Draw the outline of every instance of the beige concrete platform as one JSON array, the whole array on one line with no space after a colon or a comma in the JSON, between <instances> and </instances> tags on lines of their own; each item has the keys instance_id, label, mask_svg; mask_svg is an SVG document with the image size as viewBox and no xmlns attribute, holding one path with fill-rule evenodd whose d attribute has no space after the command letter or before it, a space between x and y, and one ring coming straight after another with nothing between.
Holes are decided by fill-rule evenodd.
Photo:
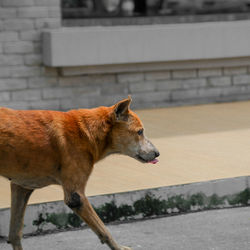
<instances>
[{"instance_id":1,"label":"beige concrete platform","mask_svg":"<svg viewBox=\"0 0 250 250\"><path fill-rule=\"evenodd\" d=\"M87 195L93 195L104 194L165 186L204 181L215 179L227 178L239 176L250 175L250 102L237 102L239 103L215 104L186 107L180 107L160 109L142 110L136 112L141 118L144 123L147 135L159 149L161 153L160 161L157 165L143 164L124 156L111 156L96 165L94 172L90 179L87 189ZM51 186L46 188L35 191L31 198L30 203L38 203L64 199L60 186ZM7 207L10 205L10 194L8 181L0 177L0 208Z\"/></svg>"}]
</instances>

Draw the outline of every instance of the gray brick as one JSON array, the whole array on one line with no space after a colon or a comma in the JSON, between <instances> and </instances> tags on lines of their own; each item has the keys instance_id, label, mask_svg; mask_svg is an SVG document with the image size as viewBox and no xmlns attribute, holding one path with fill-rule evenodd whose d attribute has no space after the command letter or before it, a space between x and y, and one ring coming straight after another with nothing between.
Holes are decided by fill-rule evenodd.
<instances>
[{"instance_id":1,"label":"gray brick","mask_svg":"<svg viewBox=\"0 0 250 250\"><path fill-rule=\"evenodd\" d=\"M39 100L37 101L33 101L29 102L29 105L31 109L48 110L59 110L60 108L60 100Z\"/></svg>"},{"instance_id":2,"label":"gray brick","mask_svg":"<svg viewBox=\"0 0 250 250\"><path fill-rule=\"evenodd\" d=\"M35 7L25 7L19 8L17 12L17 16L21 18L47 18L49 15L48 9L47 7L43 7L37 6Z\"/></svg>"},{"instance_id":3,"label":"gray brick","mask_svg":"<svg viewBox=\"0 0 250 250\"><path fill-rule=\"evenodd\" d=\"M11 75L10 67L0 67L0 77L10 77Z\"/></svg>"},{"instance_id":4,"label":"gray brick","mask_svg":"<svg viewBox=\"0 0 250 250\"><path fill-rule=\"evenodd\" d=\"M132 96L134 105L138 105L147 103L152 105L154 103L162 103L170 101L170 92L168 91L163 91L159 92L154 92L140 93L136 93Z\"/></svg>"},{"instance_id":5,"label":"gray brick","mask_svg":"<svg viewBox=\"0 0 250 250\"><path fill-rule=\"evenodd\" d=\"M15 31L30 30L34 29L34 24L33 20L27 19L10 19L8 20L4 20L3 23L4 29L7 31Z\"/></svg>"},{"instance_id":6,"label":"gray brick","mask_svg":"<svg viewBox=\"0 0 250 250\"><path fill-rule=\"evenodd\" d=\"M61 2L61 0L34 0L35 5L38 6L60 6Z\"/></svg>"},{"instance_id":7,"label":"gray brick","mask_svg":"<svg viewBox=\"0 0 250 250\"><path fill-rule=\"evenodd\" d=\"M171 97L172 95L172 100L175 101L185 100L195 98L199 97L198 96L198 90L196 89L192 89L190 90L177 90L173 91Z\"/></svg>"},{"instance_id":8,"label":"gray brick","mask_svg":"<svg viewBox=\"0 0 250 250\"><path fill-rule=\"evenodd\" d=\"M207 83L206 79L202 78L194 79L185 79L175 80L157 81L156 84L156 89L159 90L169 90L184 89L197 88L204 87L208 84Z\"/></svg>"},{"instance_id":9,"label":"gray brick","mask_svg":"<svg viewBox=\"0 0 250 250\"><path fill-rule=\"evenodd\" d=\"M101 84L101 94L107 95L118 94L124 94L128 95L129 91L128 90L128 84L126 83L123 84L119 83L121 84L113 83L107 83L105 84Z\"/></svg>"},{"instance_id":10,"label":"gray brick","mask_svg":"<svg viewBox=\"0 0 250 250\"><path fill-rule=\"evenodd\" d=\"M72 99L74 95L73 92L73 88L47 88L43 89L43 99L47 99L62 98L72 97Z\"/></svg>"},{"instance_id":11,"label":"gray brick","mask_svg":"<svg viewBox=\"0 0 250 250\"><path fill-rule=\"evenodd\" d=\"M24 55L24 61L25 65L33 65L33 66L37 65L41 65L42 63L42 56L39 54L31 54L29 55Z\"/></svg>"},{"instance_id":12,"label":"gray brick","mask_svg":"<svg viewBox=\"0 0 250 250\"><path fill-rule=\"evenodd\" d=\"M0 91L7 90L15 90L26 89L27 87L27 80L25 79L21 79L17 78L19 79L0 79Z\"/></svg>"},{"instance_id":13,"label":"gray brick","mask_svg":"<svg viewBox=\"0 0 250 250\"><path fill-rule=\"evenodd\" d=\"M90 98L94 97L97 98L101 95L101 91L100 87L84 87L80 88L73 88L73 97L78 98L86 98L86 97Z\"/></svg>"},{"instance_id":14,"label":"gray brick","mask_svg":"<svg viewBox=\"0 0 250 250\"><path fill-rule=\"evenodd\" d=\"M0 18L3 19L15 18L16 16L17 11L16 8L9 8L5 7L7 8L1 8L0 6Z\"/></svg>"},{"instance_id":15,"label":"gray brick","mask_svg":"<svg viewBox=\"0 0 250 250\"><path fill-rule=\"evenodd\" d=\"M27 31L21 31L20 34L20 39L23 41L37 41L37 42L41 40L41 32L37 30L31 30Z\"/></svg>"},{"instance_id":16,"label":"gray brick","mask_svg":"<svg viewBox=\"0 0 250 250\"><path fill-rule=\"evenodd\" d=\"M61 77L59 80L59 84L62 86L81 86L101 84L110 83L114 83L116 82L116 78L115 75L111 74L106 74L108 75L93 75L85 76L67 77Z\"/></svg>"},{"instance_id":17,"label":"gray brick","mask_svg":"<svg viewBox=\"0 0 250 250\"><path fill-rule=\"evenodd\" d=\"M35 20L35 27L38 29L50 28L51 29L60 28L61 26L61 19L59 18L40 18Z\"/></svg>"},{"instance_id":18,"label":"gray brick","mask_svg":"<svg viewBox=\"0 0 250 250\"><path fill-rule=\"evenodd\" d=\"M5 32L0 32L0 42L5 42L18 41L18 33L16 32L11 32L3 31Z\"/></svg>"},{"instance_id":19,"label":"gray brick","mask_svg":"<svg viewBox=\"0 0 250 250\"><path fill-rule=\"evenodd\" d=\"M89 97L92 96L97 96L100 94L100 90L95 88L46 88L44 89L43 90L43 99L47 99L62 98L68 98L66 97L76 98L80 96L84 96L84 95Z\"/></svg>"},{"instance_id":20,"label":"gray brick","mask_svg":"<svg viewBox=\"0 0 250 250\"><path fill-rule=\"evenodd\" d=\"M54 7L49 7L48 11L49 17L54 18L61 18L61 9L59 4L58 6Z\"/></svg>"},{"instance_id":21,"label":"gray brick","mask_svg":"<svg viewBox=\"0 0 250 250\"><path fill-rule=\"evenodd\" d=\"M207 86L207 80L204 78L198 78L194 79L189 79L182 81L182 87L185 89L195 88L199 88Z\"/></svg>"},{"instance_id":22,"label":"gray brick","mask_svg":"<svg viewBox=\"0 0 250 250\"><path fill-rule=\"evenodd\" d=\"M155 80L161 80L170 79L171 76L170 71L157 71L155 72L146 72L145 75L145 80L150 80L148 81Z\"/></svg>"},{"instance_id":23,"label":"gray brick","mask_svg":"<svg viewBox=\"0 0 250 250\"><path fill-rule=\"evenodd\" d=\"M122 74L118 74L117 77L118 83L125 83L142 82L144 79L144 74L142 73L124 73Z\"/></svg>"},{"instance_id":24,"label":"gray brick","mask_svg":"<svg viewBox=\"0 0 250 250\"><path fill-rule=\"evenodd\" d=\"M34 46L32 42L24 41L21 41L17 42L13 42L5 43L3 48L5 53L9 54L18 53L16 54L21 54L32 53L34 50Z\"/></svg>"},{"instance_id":25,"label":"gray brick","mask_svg":"<svg viewBox=\"0 0 250 250\"><path fill-rule=\"evenodd\" d=\"M34 4L34 0L2 0L2 6L11 7L29 6L33 6Z\"/></svg>"},{"instance_id":26,"label":"gray brick","mask_svg":"<svg viewBox=\"0 0 250 250\"><path fill-rule=\"evenodd\" d=\"M182 89L183 87L183 82L180 80L167 80L163 81L157 81L156 84L156 90L161 91L169 90Z\"/></svg>"},{"instance_id":27,"label":"gray brick","mask_svg":"<svg viewBox=\"0 0 250 250\"><path fill-rule=\"evenodd\" d=\"M208 85L213 86L230 86L231 84L231 77L224 76L226 77L212 77L208 78Z\"/></svg>"},{"instance_id":28,"label":"gray brick","mask_svg":"<svg viewBox=\"0 0 250 250\"><path fill-rule=\"evenodd\" d=\"M224 88L221 89L221 95L224 96L230 96L234 95L245 94L246 90L245 86L241 86L240 85L236 86L232 86Z\"/></svg>"},{"instance_id":29,"label":"gray brick","mask_svg":"<svg viewBox=\"0 0 250 250\"><path fill-rule=\"evenodd\" d=\"M33 77L28 79L28 86L31 88L43 88L54 87L58 85L58 81L57 77Z\"/></svg>"},{"instance_id":30,"label":"gray brick","mask_svg":"<svg viewBox=\"0 0 250 250\"><path fill-rule=\"evenodd\" d=\"M10 99L10 92L0 92L0 101L9 101Z\"/></svg>"},{"instance_id":31,"label":"gray brick","mask_svg":"<svg viewBox=\"0 0 250 250\"><path fill-rule=\"evenodd\" d=\"M23 63L23 56L21 55L0 55L0 65L5 66L3 65L7 66L18 65L22 65Z\"/></svg>"},{"instance_id":32,"label":"gray brick","mask_svg":"<svg viewBox=\"0 0 250 250\"><path fill-rule=\"evenodd\" d=\"M233 76L233 83L234 85L241 84L250 84L250 75L239 75L237 76Z\"/></svg>"},{"instance_id":33,"label":"gray brick","mask_svg":"<svg viewBox=\"0 0 250 250\"><path fill-rule=\"evenodd\" d=\"M63 98L65 99L60 99L60 109L65 110L75 109L84 108L89 108L90 106L90 102L89 98L82 98L78 99L74 98L73 100L73 98L67 99ZM103 105L105 105L104 103Z\"/></svg>"},{"instance_id":34,"label":"gray brick","mask_svg":"<svg viewBox=\"0 0 250 250\"><path fill-rule=\"evenodd\" d=\"M28 90L22 90L13 92L12 95L12 99L15 101L32 101L41 100L41 91L39 90L32 90L26 89Z\"/></svg>"},{"instance_id":35,"label":"gray brick","mask_svg":"<svg viewBox=\"0 0 250 250\"><path fill-rule=\"evenodd\" d=\"M4 107L20 110L25 109L29 109L29 105L28 101L13 101L13 100L9 102L4 101L6 102L2 102L1 101L0 106L6 106Z\"/></svg>"},{"instance_id":36,"label":"gray brick","mask_svg":"<svg viewBox=\"0 0 250 250\"><path fill-rule=\"evenodd\" d=\"M41 75L40 68L38 67L19 66L14 66L10 68L11 72L11 76L14 77L24 77L39 76Z\"/></svg>"},{"instance_id":37,"label":"gray brick","mask_svg":"<svg viewBox=\"0 0 250 250\"><path fill-rule=\"evenodd\" d=\"M191 69L189 70L174 70L172 73L173 78L176 79L194 78L195 78L197 74L195 69Z\"/></svg>"},{"instance_id":38,"label":"gray brick","mask_svg":"<svg viewBox=\"0 0 250 250\"><path fill-rule=\"evenodd\" d=\"M198 72L198 76L201 77L217 76L221 76L222 74L222 69L220 68L209 68L205 69L199 69Z\"/></svg>"},{"instance_id":39,"label":"gray brick","mask_svg":"<svg viewBox=\"0 0 250 250\"><path fill-rule=\"evenodd\" d=\"M247 72L247 67L242 66L240 67L227 67L223 69L224 75L235 75L246 74Z\"/></svg>"},{"instance_id":40,"label":"gray brick","mask_svg":"<svg viewBox=\"0 0 250 250\"><path fill-rule=\"evenodd\" d=\"M142 82L130 83L129 86L130 93L145 92L154 91L156 87L154 82L153 82L145 81L147 82Z\"/></svg>"},{"instance_id":41,"label":"gray brick","mask_svg":"<svg viewBox=\"0 0 250 250\"><path fill-rule=\"evenodd\" d=\"M244 94L247 94L250 93L250 85L247 85L247 86L239 86L239 87L241 87L243 90L242 91L244 92ZM238 86L237 87L238 87Z\"/></svg>"},{"instance_id":42,"label":"gray brick","mask_svg":"<svg viewBox=\"0 0 250 250\"><path fill-rule=\"evenodd\" d=\"M222 89L223 88L217 88L213 87L215 88L207 88L199 89L198 91L198 95L200 98L209 97L219 97L221 95Z\"/></svg>"}]
</instances>

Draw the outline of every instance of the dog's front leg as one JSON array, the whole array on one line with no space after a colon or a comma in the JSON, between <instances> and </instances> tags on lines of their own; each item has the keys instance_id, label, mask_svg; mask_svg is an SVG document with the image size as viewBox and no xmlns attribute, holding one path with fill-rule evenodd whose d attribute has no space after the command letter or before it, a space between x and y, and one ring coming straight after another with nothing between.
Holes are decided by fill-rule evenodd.
<instances>
[{"instance_id":1,"label":"dog's front leg","mask_svg":"<svg viewBox=\"0 0 250 250\"><path fill-rule=\"evenodd\" d=\"M120 246L116 243L109 232L106 228L104 224L98 216L86 197L86 196L78 191L78 192L71 193L70 200L66 201L66 204L81 218L85 221L92 230L96 233L100 240L103 244L105 243L113 250L131 250L131 248Z\"/></svg>"},{"instance_id":2,"label":"dog's front leg","mask_svg":"<svg viewBox=\"0 0 250 250\"><path fill-rule=\"evenodd\" d=\"M8 243L12 244L13 250L22 250L21 242L23 225L23 220L26 206L29 198L33 190L26 189L20 186L13 183L11 183L11 216L9 234Z\"/></svg>"},{"instance_id":3,"label":"dog's front leg","mask_svg":"<svg viewBox=\"0 0 250 250\"><path fill-rule=\"evenodd\" d=\"M89 177L93 169L93 165L86 161L83 160L78 163L71 161L69 165L65 166L62 171L61 180L64 192L64 198L66 205L72 209L77 215L85 221L90 228L94 231L101 241L102 243L106 243L112 250L132 250L129 248L123 247L118 245L112 237L102 221L98 216L95 211L92 207L87 198L85 194L85 188Z\"/></svg>"}]
</instances>

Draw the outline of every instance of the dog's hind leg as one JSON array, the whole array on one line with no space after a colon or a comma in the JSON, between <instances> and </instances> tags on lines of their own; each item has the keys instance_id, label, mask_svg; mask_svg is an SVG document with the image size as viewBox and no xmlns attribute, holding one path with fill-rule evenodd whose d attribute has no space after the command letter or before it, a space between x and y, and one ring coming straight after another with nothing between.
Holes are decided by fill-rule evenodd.
<instances>
[{"instance_id":1,"label":"dog's hind leg","mask_svg":"<svg viewBox=\"0 0 250 250\"><path fill-rule=\"evenodd\" d=\"M23 222L25 210L28 200L33 190L27 189L13 183L11 183L11 216L9 234L8 243L12 244L13 250L22 250L21 241L22 236Z\"/></svg>"}]
</instances>

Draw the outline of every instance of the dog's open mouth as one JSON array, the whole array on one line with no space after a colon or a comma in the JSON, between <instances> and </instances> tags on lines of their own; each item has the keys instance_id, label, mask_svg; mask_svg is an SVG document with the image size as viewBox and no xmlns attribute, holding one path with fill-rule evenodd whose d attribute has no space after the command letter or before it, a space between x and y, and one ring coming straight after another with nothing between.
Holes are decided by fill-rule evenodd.
<instances>
[{"instance_id":1,"label":"dog's open mouth","mask_svg":"<svg viewBox=\"0 0 250 250\"><path fill-rule=\"evenodd\" d=\"M136 155L136 159L143 163L148 163L155 164L159 162L158 159L155 158L151 160L147 160L143 158L139 155Z\"/></svg>"}]
</instances>

